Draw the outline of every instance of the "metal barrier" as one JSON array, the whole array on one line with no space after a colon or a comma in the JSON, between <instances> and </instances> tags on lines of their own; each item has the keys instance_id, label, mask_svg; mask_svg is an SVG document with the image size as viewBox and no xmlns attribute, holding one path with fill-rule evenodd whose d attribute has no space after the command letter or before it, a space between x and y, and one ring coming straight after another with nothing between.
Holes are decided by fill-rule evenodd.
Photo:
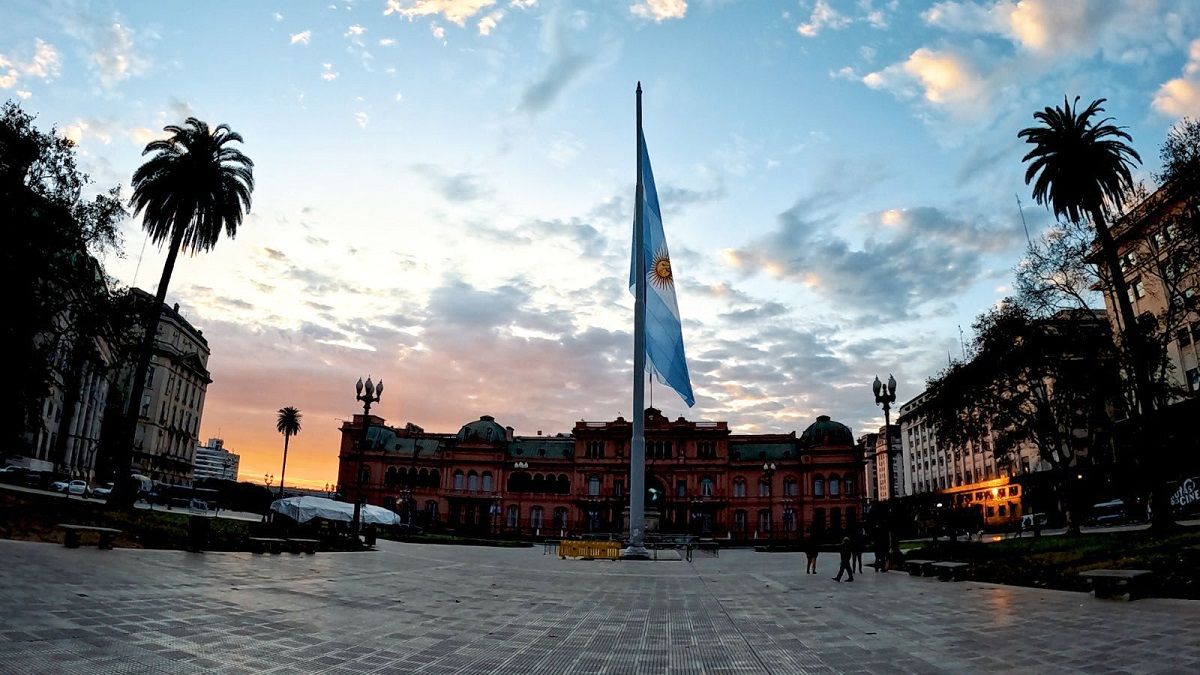
<instances>
[{"instance_id":1,"label":"metal barrier","mask_svg":"<svg viewBox=\"0 0 1200 675\"><path fill-rule=\"evenodd\" d=\"M593 540L562 540L558 548L559 558L565 558L570 557L586 559L604 559L615 560L619 558L622 543L615 541Z\"/></svg>"}]
</instances>

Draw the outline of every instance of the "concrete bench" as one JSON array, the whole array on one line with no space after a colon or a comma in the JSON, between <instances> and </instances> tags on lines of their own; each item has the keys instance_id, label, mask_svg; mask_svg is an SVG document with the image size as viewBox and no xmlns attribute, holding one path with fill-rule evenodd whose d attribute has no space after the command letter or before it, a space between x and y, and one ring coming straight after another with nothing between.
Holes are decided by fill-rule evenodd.
<instances>
[{"instance_id":1,"label":"concrete bench","mask_svg":"<svg viewBox=\"0 0 1200 675\"><path fill-rule=\"evenodd\" d=\"M59 523L58 527L64 530L64 546L68 548L78 548L81 543L81 534L86 533L98 533L98 549L109 550L113 548L112 541L115 536L121 534L121 530L112 528Z\"/></svg>"},{"instance_id":2,"label":"concrete bench","mask_svg":"<svg viewBox=\"0 0 1200 675\"><path fill-rule=\"evenodd\" d=\"M915 559L910 559L905 561L905 568L911 576L933 576L935 572L933 564L939 561Z\"/></svg>"},{"instance_id":3,"label":"concrete bench","mask_svg":"<svg viewBox=\"0 0 1200 675\"><path fill-rule=\"evenodd\" d=\"M297 554L303 553L310 554L316 554L320 541L315 539L293 538L286 539L292 553Z\"/></svg>"},{"instance_id":4,"label":"concrete bench","mask_svg":"<svg viewBox=\"0 0 1200 675\"><path fill-rule=\"evenodd\" d=\"M970 567L969 563L945 561L929 563L940 581L959 581L963 580Z\"/></svg>"},{"instance_id":5,"label":"concrete bench","mask_svg":"<svg viewBox=\"0 0 1200 675\"><path fill-rule=\"evenodd\" d=\"M277 538L251 537L248 538L252 551L257 554L268 552L275 554L279 554L286 543L286 540Z\"/></svg>"},{"instance_id":6,"label":"concrete bench","mask_svg":"<svg viewBox=\"0 0 1200 675\"><path fill-rule=\"evenodd\" d=\"M1095 598L1121 598L1127 600L1136 599L1144 589L1145 584L1153 578L1153 573L1149 570L1125 570L1097 569L1080 573L1080 576L1087 580Z\"/></svg>"}]
</instances>

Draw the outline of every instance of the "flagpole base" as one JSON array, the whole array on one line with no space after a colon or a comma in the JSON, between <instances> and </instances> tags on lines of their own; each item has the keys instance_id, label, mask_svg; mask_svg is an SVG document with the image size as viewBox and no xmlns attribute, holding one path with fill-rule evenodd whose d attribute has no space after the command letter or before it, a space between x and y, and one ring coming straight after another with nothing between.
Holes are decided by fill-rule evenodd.
<instances>
[{"instance_id":1,"label":"flagpole base","mask_svg":"<svg viewBox=\"0 0 1200 675\"><path fill-rule=\"evenodd\" d=\"M620 559L625 560L650 560L651 556L650 551L643 545L631 545L620 551Z\"/></svg>"}]
</instances>

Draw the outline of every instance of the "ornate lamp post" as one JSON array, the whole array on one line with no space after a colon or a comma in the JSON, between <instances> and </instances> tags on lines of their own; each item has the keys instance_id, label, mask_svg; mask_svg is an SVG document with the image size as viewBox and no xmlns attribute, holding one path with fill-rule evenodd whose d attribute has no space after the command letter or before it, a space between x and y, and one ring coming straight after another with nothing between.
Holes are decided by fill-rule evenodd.
<instances>
[{"instance_id":1,"label":"ornate lamp post","mask_svg":"<svg viewBox=\"0 0 1200 675\"><path fill-rule=\"evenodd\" d=\"M890 438L890 405L896 401L896 381L890 373L886 388L876 375L872 385L876 404L882 407L885 417L884 440L888 476L889 500L898 498L900 473L897 469L895 455L899 454L893 449ZM888 526L891 552L889 556L893 563L898 563L901 558L898 535L895 529L896 522L896 515L893 508L889 507L886 512L889 520Z\"/></svg>"},{"instance_id":2,"label":"ornate lamp post","mask_svg":"<svg viewBox=\"0 0 1200 675\"><path fill-rule=\"evenodd\" d=\"M767 522L768 530L768 540L774 537L773 497L773 477L777 468L776 463L763 463L762 468L767 487L768 509L768 518Z\"/></svg>"},{"instance_id":3,"label":"ornate lamp post","mask_svg":"<svg viewBox=\"0 0 1200 675\"><path fill-rule=\"evenodd\" d=\"M357 494L355 500L352 529L355 539L359 537L361 522L361 512L366 500L362 487L362 477L364 465L363 458L366 447L369 427L368 420L371 405L380 401L383 389L383 383L382 379L376 386L368 376L365 385L361 377L356 384L356 399L363 404L363 416L362 433L358 445L357 460L358 458L357 474L355 480Z\"/></svg>"}]
</instances>

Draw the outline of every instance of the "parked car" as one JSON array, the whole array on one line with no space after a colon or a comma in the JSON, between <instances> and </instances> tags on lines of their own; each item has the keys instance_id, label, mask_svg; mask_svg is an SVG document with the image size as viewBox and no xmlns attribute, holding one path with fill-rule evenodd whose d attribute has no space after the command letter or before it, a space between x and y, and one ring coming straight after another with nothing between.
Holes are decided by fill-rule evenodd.
<instances>
[{"instance_id":1,"label":"parked car","mask_svg":"<svg viewBox=\"0 0 1200 675\"><path fill-rule=\"evenodd\" d=\"M1114 525L1122 524L1130 520L1129 514L1122 500L1118 499L1092 505L1092 514L1089 523L1097 526Z\"/></svg>"},{"instance_id":2,"label":"parked car","mask_svg":"<svg viewBox=\"0 0 1200 675\"><path fill-rule=\"evenodd\" d=\"M110 482L103 485L105 486L98 487L92 490L92 496L96 498L107 498L111 493L114 484Z\"/></svg>"},{"instance_id":3,"label":"parked car","mask_svg":"<svg viewBox=\"0 0 1200 675\"><path fill-rule=\"evenodd\" d=\"M56 481L50 485L50 489L57 492L66 492L69 484L69 482L65 481Z\"/></svg>"},{"instance_id":4,"label":"parked car","mask_svg":"<svg viewBox=\"0 0 1200 675\"><path fill-rule=\"evenodd\" d=\"M67 484L66 492L70 495L75 495L87 497L91 495L91 490L86 481L80 480L72 480Z\"/></svg>"}]
</instances>

